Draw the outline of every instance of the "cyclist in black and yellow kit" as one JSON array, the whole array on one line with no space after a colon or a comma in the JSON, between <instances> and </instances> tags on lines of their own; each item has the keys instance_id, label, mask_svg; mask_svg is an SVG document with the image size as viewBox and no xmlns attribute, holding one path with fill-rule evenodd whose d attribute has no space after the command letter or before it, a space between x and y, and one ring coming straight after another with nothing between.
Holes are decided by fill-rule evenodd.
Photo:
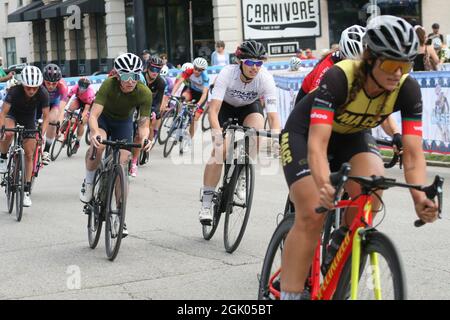
<instances>
[{"instance_id":1,"label":"cyclist in black and yellow kit","mask_svg":"<svg viewBox=\"0 0 450 320\"><path fill-rule=\"evenodd\" d=\"M318 89L308 95L298 103L288 119L281 138L282 162L286 179L290 189L290 198L296 209L295 222L286 239L282 260L281 291L281 299L297 300L307 298L304 285L324 222L324 215L315 214L315 208L321 206L332 209L335 190L329 182L330 171L337 171L343 162L350 162L352 170L350 175L383 175L384 168L377 146L369 130L378 126L393 112L400 111L402 117L404 173L407 183L424 184L426 179L426 165L422 147L422 100L420 88L417 82L408 75L412 66L412 62L417 54L418 40L413 27L402 18L391 16L379 16L369 22L364 39L366 46L362 61L346 60L335 65L324 76ZM437 217L437 205L432 201L427 199L424 193L412 190L411 194L414 202L417 215L425 222L433 222ZM346 190L352 198L360 194L359 186L349 182L346 186ZM352 221L352 211L346 213L346 221ZM379 201L374 201L374 208L379 208Z\"/></svg>"},{"instance_id":2,"label":"cyclist in black and yellow kit","mask_svg":"<svg viewBox=\"0 0 450 320\"><path fill-rule=\"evenodd\" d=\"M149 88L144 84L139 81L142 70L142 62L140 58L133 54L129 53L125 53L116 58L114 62L115 76L106 79L102 84L97 94L90 112L89 123L91 138L91 146L87 152L86 159L86 177L83 183L80 194L80 201L87 203L92 199L93 193L93 183L96 169L100 163L105 146L98 142L97 137L101 137L102 140L106 139L117 140L127 140L130 144L133 140L133 112L136 107L140 107L139 132L144 148L149 148L150 144L144 145L144 140L149 138L149 123L152 101L152 94ZM130 152L126 150L121 150L121 164L127 164ZM93 146L97 151L95 160L90 159ZM124 226L124 236L128 234Z\"/></svg>"}]
</instances>

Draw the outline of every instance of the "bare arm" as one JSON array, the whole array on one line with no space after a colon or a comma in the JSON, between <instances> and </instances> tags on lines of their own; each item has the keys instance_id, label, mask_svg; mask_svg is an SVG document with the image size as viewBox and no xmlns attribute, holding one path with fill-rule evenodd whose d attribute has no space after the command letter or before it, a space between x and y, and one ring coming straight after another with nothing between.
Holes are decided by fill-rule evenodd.
<instances>
[{"instance_id":1,"label":"bare arm","mask_svg":"<svg viewBox=\"0 0 450 320\"><path fill-rule=\"evenodd\" d=\"M395 119L393 115L391 114L386 120L382 122L381 126L385 133L392 137L394 136L394 134L400 133L400 130Z\"/></svg>"},{"instance_id":2,"label":"bare arm","mask_svg":"<svg viewBox=\"0 0 450 320\"><path fill-rule=\"evenodd\" d=\"M200 99L197 103L197 105L201 106L206 101L208 94L209 88L206 87L204 88L203 89L202 95Z\"/></svg>"},{"instance_id":3,"label":"bare arm","mask_svg":"<svg viewBox=\"0 0 450 320\"><path fill-rule=\"evenodd\" d=\"M179 89L183 81L183 79L181 78L179 79L177 79L175 84L174 85L171 95L173 95L174 96Z\"/></svg>"},{"instance_id":4,"label":"bare arm","mask_svg":"<svg viewBox=\"0 0 450 320\"><path fill-rule=\"evenodd\" d=\"M42 130L42 136L44 137L48 127L49 123L49 115L50 109L49 107L46 107L42 108L42 115L43 119Z\"/></svg>"},{"instance_id":5,"label":"bare arm","mask_svg":"<svg viewBox=\"0 0 450 320\"><path fill-rule=\"evenodd\" d=\"M98 119L102 112L104 107L100 104L94 103L91 109L89 120L89 126L91 133L91 141L95 147L99 148L99 144L95 137L99 135L99 132Z\"/></svg>"},{"instance_id":6,"label":"bare arm","mask_svg":"<svg viewBox=\"0 0 450 320\"><path fill-rule=\"evenodd\" d=\"M328 144L331 134L332 130L332 126L319 124L310 126L308 142L308 162L310 170L318 189L320 189L326 184L330 183L329 179L330 173L329 165L327 157L327 152Z\"/></svg>"}]
</instances>

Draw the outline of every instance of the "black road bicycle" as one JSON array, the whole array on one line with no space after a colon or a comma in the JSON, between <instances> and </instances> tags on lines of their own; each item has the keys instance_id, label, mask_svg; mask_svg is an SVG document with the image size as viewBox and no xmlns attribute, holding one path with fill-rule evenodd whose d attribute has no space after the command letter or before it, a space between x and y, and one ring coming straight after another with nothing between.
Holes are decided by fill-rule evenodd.
<instances>
[{"instance_id":1,"label":"black road bicycle","mask_svg":"<svg viewBox=\"0 0 450 320\"><path fill-rule=\"evenodd\" d=\"M122 238L126 210L127 188L127 170L120 163L120 149L140 148L141 144L129 143L125 140L119 141L115 141L103 140L101 143L108 146L105 152L105 156L95 173L93 193L93 197L91 201L84 206L84 211L88 216L88 225L87 223L89 246L93 249L97 246L101 232L103 220L105 222L105 235L106 253L109 260L113 261L118 254ZM96 152L95 148L90 159L94 160Z\"/></svg>"},{"instance_id":2,"label":"black road bicycle","mask_svg":"<svg viewBox=\"0 0 450 320\"><path fill-rule=\"evenodd\" d=\"M251 161L249 153L249 141L251 136L261 136L272 137L272 133L265 131L257 131L252 128L237 125L236 119L231 119L223 125L223 138L227 137L230 142L230 147L227 151L227 157L225 162L222 186L213 194L212 205L213 218L211 226L203 224L202 228L204 240L210 240L213 236L218 226L222 213L225 213L224 238L224 245L227 253L231 253L235 251L239 245L243 237L249 217L253 198L255 168ZM244 138L235 140L237 131L244 132Z\"/></svg>"}]
</instances>

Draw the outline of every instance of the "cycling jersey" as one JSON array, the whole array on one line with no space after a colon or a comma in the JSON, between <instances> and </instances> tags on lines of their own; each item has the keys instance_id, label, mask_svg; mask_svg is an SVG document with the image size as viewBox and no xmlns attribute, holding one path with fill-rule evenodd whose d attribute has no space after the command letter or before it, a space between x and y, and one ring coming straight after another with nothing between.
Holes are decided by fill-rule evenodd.
<instances>
[{"instance_id":1,"label":"cycling jersey","mask_svg":"<svg viewBox=\"0 0 450 320\"><path fill-rule=\"evenodd\" d=\"M205 70L198 77L194 75L194 69L186 69L186 71L182 72L180 76L181 79L186 82L186 85L191 89L198 92L203 92L204 87L208 88L209 86L209 78Z\"/></svg>"},{"instance_id":2,"label":"cycling jersey","mask_svg":"<svg viewBox=\"0 0 450 320\"><path fill-rule=\"evenodd\" d=\"M91 105L94 100L95 96L95 92L91 85L84 92L80 92L78 84L75 84L71 89L68 95L68 98L71 98L74 94L77 96L78 100L82 102L84 104Z\"/></svg>"},{"instance_id":3,"label":"cycling jersey","mask_svg":"<svg viewBox=\"0 0 450 320\"><path fill-rule=\"evenodd\" d=\"M376 117L379 108L385 100L387 92L375 97L368 97L363 89L358 92L354 101L346 104L354 78L354 72L361 62L353 60L344 60L333 67L325 74L318 89L309 94L297 104L287 120L286 129L303 134L307 134L310 124L327 124L332 125L332 131L341 134L349 134L377 127L393 112L401 111L403 134L422 135L422 101L420 88L417 82L407 74L402 77L397 88L389 94L379 117Z\"/></svg>"},{"instance_id":4,"label":"cycling jersey","mask_svg":"<svg viewBox=\"0 0 450 320\"><path fill-rule=\"evenodd\" d=\"M95 103L103 106L103 113L113 120L126 120L130 119L136 106L140 108L140 113L142 117L150 117L152 101L152 94L149 88L141 82L137 82L136 87L131 93L123 93L120 87L120 81L116 78L107 78L102 84L98 91L94 101Z\"/></svg>"},{"instance_id":5,"label":"cycling jersey","mask_svg":"<svg viewBox=\"0 0 450 320\"><path fill-rule=\"evenodd\" d=\"M323 76L333 65L341 61L341 56L339 51L336 51L329 54L317 64L314 68L305 78L302 83L301 89L299 91L296 98L295 103L296 104L305 96L309 93L314 90L318 87Z\"/></svg>"},{"instance_id":6,"label":"cycling jersey","mask_svg":"<svg viewBox=\"0 0 450 320\"><path fill-rule=\"evenodd\" d=\"M7 117L13 119L17 123L22 125L26 127L26 129L35 129L35 123L36 115L37 111L49 107L49 96L47 90L41 86L33 97L29 98L27 97L22 85L18 85L10 88L4 102L8 102L11 106L9 111Z\"/></svg>"},{"instance_id":7,"label":"cycling jersey","mask_svg":"<svg viewBox=\"0 0 450 320\"><path fill-rule=\"evenodd\" d=\"M148 86L152 93L153 101L153 106L159 108L160 105L163 97L167 92L167 85L166 81L162 76L158 75L152 83L146 82Z\"/></svg>"},{"instance_id":8,"label":"cycling jersey","mask_svg":"<svg viewBox=\"0 0 450 320\"><path fill-rule=\"evenodd\" d=\"M223 101L232 106L239 107L250 105L254 102L264 96L265 106L267 112L277 112L277 98L276 85L272 75L263 67L260 70L255 78L250 83L245 83L240 79L241 74L240 65L229 65L224 67L216 78L212 95L212 99Z\"/></svg>"},{"instance_id":9,"label":"cycling jersey","mask_svg":"<svg viewBox=\"0 0 450 320\"><path fill-rule=\"evenodd\" d=\"M54 91L50 91L44 86L47 90L49 95L49 104L51 108L58 107L59 107L61 101L67 101L68 88L66 82L62 79L60 80L59 80L57 85Z\"/></svg>"}]
</instances>

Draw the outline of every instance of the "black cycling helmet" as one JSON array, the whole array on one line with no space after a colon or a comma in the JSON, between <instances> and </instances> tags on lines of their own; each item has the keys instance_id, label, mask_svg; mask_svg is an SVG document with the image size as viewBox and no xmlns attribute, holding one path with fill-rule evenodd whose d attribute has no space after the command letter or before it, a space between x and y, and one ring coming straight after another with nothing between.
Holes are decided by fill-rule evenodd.
<instances>
[{"instance_id":1,"label":"black cycling helmet","mask_svg":"<svg viewBox=\"0 0 450 320\"><path fill-rule=\"evenodd\" d=\"M153 55L153 57L152 55L148 61L147 67L154 66L152 67L162 68L164 64L161 58L157 56Z\"/></svg>"},{"instance_id":2,"label":"black cycling helmet","mask_svg":"<svg viewBox=\"0 0 450 320\"><path fill-rule=\"evenodd\" d=\"M265 48L263 44L254 40L247 40L249 41L245 41L240 45L239 45L235 53L236 57L240 59L251 59L266 60L267 58L267 53Z\"/></svg>"},{"instance_id":3,"label":"black cycling helmet","mask_svg":"<svg viewBox=\"0 0 450 320\"><path fill-rule=\"evenodd\" d=\"M89 79L87 77L83 77L79 79L78 83L78 87L82 89L87 89L91 83Z\"/></svg>"},{"instance_id":4,"label":"black cycling helmet","mask_svg":"<svg viewBox=\"0 0 450 320\"><path fill-rule=\"evenodd\" d=\"M55 64L49 64L44 67L43 76L44 80L51 82L55 82L59 81L62 77L62 75L61 70L59 66Z\"/></svg>"}]
</instances>

